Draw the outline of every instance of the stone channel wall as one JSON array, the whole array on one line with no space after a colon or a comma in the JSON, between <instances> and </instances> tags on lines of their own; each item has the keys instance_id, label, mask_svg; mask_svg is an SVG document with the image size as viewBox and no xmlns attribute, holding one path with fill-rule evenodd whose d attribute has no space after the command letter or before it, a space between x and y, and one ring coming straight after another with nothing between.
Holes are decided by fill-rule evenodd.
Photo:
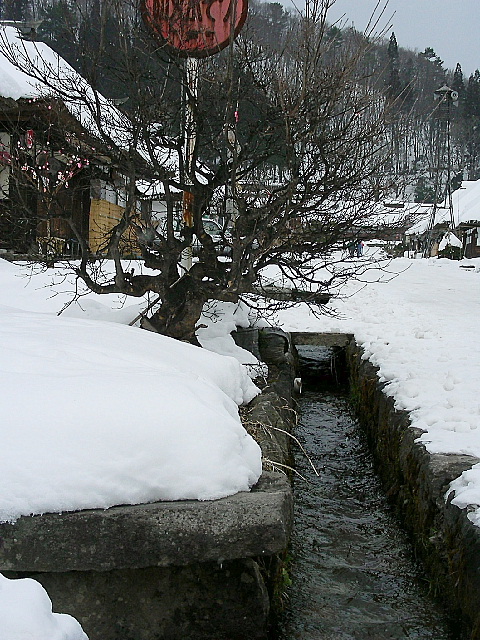
<instances>
[{"instance_id":1,"label":"stone channel wall","mask_svg":"<svg viewBox=\"0 0 480 640\"><path fill-rule=\"evenodd\" d=\"M346 348L352 395L360 421L366 432L377 463L377 468L389 496L394 502L401 518L411 535L416 552L426 566L426 576L434 593L443 600L456 622L462 638L480 640L480 530L467 519L468 510L463 510L444 500L449 483L480 460L471 456L430 454L422 444L415 441L422 432L410 426L408 414L395 409L393 399L385 395L375 367L362 357L362 350L351 340Z\"/></svg>"},{"instance_id":2,"label":"stone channel wall","mask_svg":"<svg viewBox=\"0 0 480 640\"><path fill-rule=\"evenodd\" d=\"M270 366L265 390L243 413L246 426L259 439L265 460L265 471L252 491L213 501L194 501L168 502L20 518L13 524L0 524L0 572L9 577L33 577L45 587L52 601L54 612L69 613L78 619L91 640L265 640L281 575L282 558L286 551L292 527L293 500L289 478L280 471L290 460L288 436L283 431L289 431L293 423L292 374L293 368L287 335L273 331L270 337L249 334L246 339L254 339Z\"/></svg>"}]
</instances>

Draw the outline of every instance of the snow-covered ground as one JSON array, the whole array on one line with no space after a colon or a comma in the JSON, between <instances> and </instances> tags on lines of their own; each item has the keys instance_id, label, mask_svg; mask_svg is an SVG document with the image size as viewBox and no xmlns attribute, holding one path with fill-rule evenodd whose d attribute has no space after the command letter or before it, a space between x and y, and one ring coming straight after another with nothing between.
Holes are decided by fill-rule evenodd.
<instances>
[{"instance_id":1,"label":"snow-covered ground","mask_svg":"<svg viewBox=\"0 0 480 640\"><path fill-rule=\"evenodd\" d=\"M0 260L1 437L0 460L3 481L0 496L0 519L9 520L24 514L189 497L207 499L249 488L261 474L261 450L240 426L237 405L249 400L258 392L238 361L255 366L253 357L236 348L226 333L236 326L249 324L244 306L224 305L203 317L200 339L207 348L233 356L228 358L130 327L142 303L131 304L116 296L99 298L89 294L57 315L71 297L71 286L59 271L32 275L24 268ZM409 411L413 425L422 429L421 440L430 452L468 454L480 458L480 339L480 261L414 260L401 258L382 269L365 271L360 282L350 282L340 298L328 306L337 315L316 317L303 304L279 313L274 321L286 330L352 332L378 370L398 408ZM84 640L85 636L73 619L52 613L48 597L35 581L9 581L0 575L0 625L13 624L8 640L27 637L16 632L30 621L36 640ZM480 527L480 463L452 483L455 505L475 507L467 516Z\"/></svg>"},{"instance_id":2,"label":"snow-covered ground","mask_svg":"<svg viewBox=\"0 0 480 640\"><path fill-rule=\"evenodd\" d=\"M71 299L74 288L67 275L60 270L44 272L0 260L0 466L3 475L0 490L0 521L12 520L31 513L72 510L176 498L212 499L249 489L261 473L261 449L244 430L238 417L238 405L253 398L258 392L240 361L255 366L254 356L236 347L228 333L237 325L249 326L245 309L231 305L208 312L203 320L202 338L215 351L235 357L226 357L129 326L145 303L125 304L123 298L86 296L57 315ZM0 574L0 640L88 640L77 621L70 616L52 613L52 603L42 586L33 579L10 580Z\"/></svg>"},{"instance_id":3,"label":"snow-covered ground","mask_svg":"<svg viewBox=\"0 0 480 640\"><path fill-rule=\"evenodd\" d=\"M0 405L2 410L0 461L3 479L0 494L0 521L13 520L22 515L147 502L156 500L213 499L250 489L261 473L261 452L255 441L243 430L237 407L259 393L239 361L124 324L136 316L138 306L120 307L117 297L99 300L82 298L82 307L73 304L60 317L56 314L68 297L69 286L63 281L56 290L65 292L53 297L50 272L27 277L23 268L0 259Z\"/></svg>"},{"instance_id":4,"label":"snow-covered ground","mask_svg":"<svg viewBox=\"0 0 480 640\"><path fill-rule=\"evenodd\" d=\"M338 317L314 317L303 304L278 314L278 322L285 330L304 331L348 332L354 334L358 343L363 346L366 358L378 367L381 380L386 382L385 392L394 398L397 407L410 412L412 425L424 430L420 439L430 453L446 453L465 454L480 457L480 259L457 262L444 259L412 260L404 258L394 260L383 270L370 270L361 277L364 282L370 281L367 287L358 282L351 282L343 291L343 298L328 306L336 310ZM451 488L456 494L452 502L462 508L472 505L477 507L468 514L470 520L480 527L480 463L452 483Z\"/></svg>"},{"instance_id":5,"label":"snow-covered ground","mask_svg":"<svg viewBox=\"0 0 480 640\"><path fill-rule=\"evenodd\" d=\"M256 361L249 353L237 348L227 334L237 325L248 326L246 309L228 303L204 315L199 338L212 353L128 326L144 302L131 303L117 296L86 296L57 315L71 297L72 287L60 270L35 273L0 259L0 319L2 435L0 458L4 476L0 498L0 520L13 519L23 514L97 507L164 499L211 499L249 488L260 475L261 455L256 443L242 430L236 406L251 399L258 391L239 362L255 367ZM468 454L480 458L480 400L478 394L480 378L480 261L416 260L401 258L365 273L342 290L342 297L327 305L336 315L315 317L304 304L279 313L274 321L287 330L352 332L386 383L385 392L394 397L397 407L410 412L413 425L423 430L422 440L430 452ZM458 506L479 505L468 517L480 525L480 464L452 484Z\"/></svg>"}]
</instances>

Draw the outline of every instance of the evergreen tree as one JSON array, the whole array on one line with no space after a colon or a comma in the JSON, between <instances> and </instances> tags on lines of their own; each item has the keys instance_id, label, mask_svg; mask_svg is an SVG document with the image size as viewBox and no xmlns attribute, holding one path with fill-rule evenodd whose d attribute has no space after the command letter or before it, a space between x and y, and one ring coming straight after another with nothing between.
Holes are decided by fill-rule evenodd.
<instances>
[{"instance_id":1,"label":"evergreen tree","mask_svg":"<svg viewBox=\"0 0 480 640\"><path fill-rule=\"evenodd\" d=\"M291 22L291 16L279 2L258 2L255 0L249 2L249 24L256 36L264 45L267 44L276 48L281 47L286 32Z\"/></svg>"},{"instance_id":2,"label":"evergreen tree","mask_svg":"<svg viewBox=\"0 0 480 640\"><path fill-rule=\"evenodd\" d=\"M427 47L423 52L419 54L419 58L423 60L428 63L429 75L433 79L434 90L446 82L445 74L445 70L443 67L443 62L440 58L435 52L433 48Z\"/></svg>"},{"instance_id":3,"label":"evergreen tree","mask_svg":"<svg viewBox=\"0 0 480 640\"><path fill-rule=\"evenodd\" d=\"M469 78L466 90L465 101L465 113L467 117L480 117L480 73L478 69Z\"/></svg>"},{"instance_id":4,"label":"evergreen tree","mask_svg":"<svg viewBox=\"0 0 480 640\"><path fill-rule=\"evenodd\" d=\"M428 179L428 178L424 176L420 176L417 181L414 197L415 202L422 203L433 203L435 199L435 191L434 187Z\"/></svg>"},{"instance_id":5,"label":"evergreen tree","mask_svg":"<svg viewBox=\"0 0 480 640\"><path fill-rule=\"evenodd\" d=\"M31 17L30 13L30 9L31 9L29 0L3 0L2 15L3 20L13 20L20 21L29 19Z\"/></svg>"},{"instance_id":6,"label":"evergreen tree","mask_svg":"<svg viewBox=\"0 0 480 640\"><path fill-rule=\"evenodd\" d=\"M400 79L403 88L402 93L402 108L404 112L413 115L415 100L418 92L415 87L417 72L414 56L405 51L400 63Z\"/></svg>"},{"instance_id":7,"label":"evergreen tree","mask_svg":"<svg viewBox=\"0 0 480 640\"><path fill-rule=\"evenodd\" d=\"M79 31L78 18L78 14L75 7L74 0L57 0L56 2L44 4L39 10L38 15L42 22L38 30L38 38L48 44L61 56L77 69L79 56L78 29Z\"/></svg>"},{"instance_id":8,"label":"evergreen tree","mask_svg":"<svg viewBox=\"0 0 480 640\"><path fill-rule=\"evenodd\" d=\"M82 64L80 71L93 87L110 97L119 97L118 90L123 96L125 88L122 84L118 68L121 64L122 56L119 56L119 33L124 30L119 21L120 17L112 10L112 5L102 0L91 0L83 17L79 30L80 57Z\"/></svg>"},{"instance_id":9,"label":"evergreen tree","mask_svg":"<svg viewBox=\"0 0 480 640\"><path fill-rule=\"evenodd\" d=\"M452 90L457 91L459 96L459 100L463 100L465 97L465 87L461 65L457 63L453 78L451 85Z\"/></svg>"},{"instance_id":10,"label":"evergreen tree","mask_svg":"<svg viewBox=\"0 0 480 640\"><path fill-rule=\"evenodd\" d=\"M468 179L475 180L479 178L480 165L480 73L478 69L469 78L466 89L465 100L466 153L466 163L468 174Z\"/></svg>"},{"instance_id":11,"label":"evergreen tree","mask_svg":"<svg viewBox=\"0 0 480 640\"><path fill-rule=\"evenodd\" d=\"M288 24L288 14L283 6L278 2L270 2L262 5L262 12L265 18L266 22L270 27L270 31L278 38L279 35L284 32Z\"/></svg>"},{"instance_id":12,"label":"evergreen tree","mask_svg":"<svg viewBox=\"0 0 480 640\"><path fill-rule=\"evenodd\" d=\"M393 31L389 40L388 51L388 67L387 90L387 97L392 101L396 100L399 96L401 92L401 85L399 73L399 56L397 40Z\"/></svg>"}]
</instances>

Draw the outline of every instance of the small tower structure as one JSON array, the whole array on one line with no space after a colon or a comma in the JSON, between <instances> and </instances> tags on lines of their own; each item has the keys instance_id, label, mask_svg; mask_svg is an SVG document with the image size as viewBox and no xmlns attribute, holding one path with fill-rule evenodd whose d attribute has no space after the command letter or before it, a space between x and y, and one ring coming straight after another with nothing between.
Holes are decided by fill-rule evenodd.
<instances>
[{"instance_id":1,"label":"small tower structure","mask_svg":"<svg viewBox=\"0 0 480 640\"><path fill-rule=\"evenodd\" d=\"M434 229L439 208L449 208L449 225L453 231L454 226L451 181L451 123L453 111L453 107L458 105L458 93L445 84L434 92L434 98L436 105L433 114L433 123L435 138L435 165L434 200L425 242L424 257L430 256L434 240Z\"/></svg>"}]
</instances>

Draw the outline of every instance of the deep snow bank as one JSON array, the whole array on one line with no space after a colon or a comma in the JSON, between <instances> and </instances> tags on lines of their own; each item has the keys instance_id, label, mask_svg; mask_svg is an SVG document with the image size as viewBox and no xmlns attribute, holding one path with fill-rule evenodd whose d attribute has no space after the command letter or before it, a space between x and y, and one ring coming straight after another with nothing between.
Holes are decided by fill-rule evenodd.
<instances>
[{"instance_id":1,"label":"deep snow bank","mask_svg":"<svg viewBox=\"0 0 480 640\"><path fill-rule=\"evenodd\" d=\"M92 508L105 508L117 504L134 504L159 500L213 499L249 489L261 474L261 451L240 423L237 405L252 399L259 392L238 361L161 336L115 323L55 316L63 296L54 298L45 273L29 280L21 278L22 268L0 260L0 348L2 355L0 366L0 399L2 410L0 462L3 478L0 496L0 520L13 520L21 515ZM32 308L41 308L43 313L36 313Z\"/></svg>"}]
</instances>

